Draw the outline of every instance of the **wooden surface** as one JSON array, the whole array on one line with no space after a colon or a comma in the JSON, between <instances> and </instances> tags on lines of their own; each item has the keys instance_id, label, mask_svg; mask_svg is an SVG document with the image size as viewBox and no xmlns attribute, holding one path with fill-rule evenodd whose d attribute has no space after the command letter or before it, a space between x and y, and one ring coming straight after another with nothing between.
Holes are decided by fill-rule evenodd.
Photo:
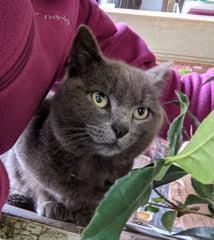
<instances>
[{"instance_id":1,"label":"wooden surface","mask_svg":"<svg viewBox=\"0 0 214 240\"><path fill-rule=\"evenodd\" d=\"M79 240L81 239L80 235L50 226L49 225L40 223L14 216L6 214L3 213L0 222L0 239L9 240L63 240Z\"/></svg>"},{"instance_id":2,"label":"wooden surface","mask_svg":"<svg viewBox=\"0 0 214 240\"><path fill-rule=\"evenodd\" d=\"M72 224L62 222L47 218L38 216L38 215L32 212L11 206L6 204L3 209L2 215L0 219L0 239L9 240L80 240L81 238L80 233L82 229Z\"/></svg>"},{"instance_id":3,"label":"wooden surface","mask_svg":"<svg viewBox=\"0 0 214 240\"><path fill-rule=\"evenodd\" d=\"M173 60L174 62L181 63L200 64L208 66L214 65L214 17L208 16L187 15L170 13L156 12L138 10L116 9L104 9L106 12L114 22L124 22L126 23L145 40L149 48L156 56L158 60Z\"/></svg>"},{"instance_id":4,"label":"wooden surface","mask_svg":"<svg viewBox=\"0 0 214 240\"><path fill-rule=\"evenodd\" d=\"M2 215L0 219L0 240L80 240L83 228L70 223L67 223L43 217L39 216L32 212L22 209L11 206L6 204L3 209ZM157 240L156 236L154 239L151 235L143 234L144 235L128 230L128 229L121 232L120 240L130 240L134 239L143 240Z\"/></svg>"}]
</instances>

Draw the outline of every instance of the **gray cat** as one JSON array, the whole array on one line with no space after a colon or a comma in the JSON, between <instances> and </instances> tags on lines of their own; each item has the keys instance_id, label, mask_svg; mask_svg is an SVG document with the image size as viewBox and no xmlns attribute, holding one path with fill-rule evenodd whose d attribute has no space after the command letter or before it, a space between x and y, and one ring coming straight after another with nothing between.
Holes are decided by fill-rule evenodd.
<instances>
[{"instance_id":1,"label":"gray cat","mask_svg":"<svg viewBox=\"0 0 214 240\"><path fill-rule=\"evenodd\" d=\"M74 40L68 61L67 76L54 95L44 100L29 124L12 149L4 155L5 163L9 175L11 187L9 202L18 206L25 205L27 200L32 200L31 208L40 215L64 221L70 221L82 226L86 226L93 215L96 208L110 185L117 179L125 175L131 170L134 158L142 152L151 142L161 126L163 113L158 98L169 69L169 64L162 64L146 71L132 67L120 61L110 60L103 56L90 30L85 26L81 26Z\"/></svg>"}]
</instances>

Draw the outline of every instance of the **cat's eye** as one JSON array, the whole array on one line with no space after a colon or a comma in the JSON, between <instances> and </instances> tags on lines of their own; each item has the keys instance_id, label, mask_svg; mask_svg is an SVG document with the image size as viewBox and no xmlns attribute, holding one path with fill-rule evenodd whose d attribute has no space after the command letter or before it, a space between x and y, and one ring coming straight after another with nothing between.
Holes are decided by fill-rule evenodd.
<instances>
[{"instance_id":1,"label":"cat's eye","mask_svg":"<svg viewBox=\"0 0 214 240\"><path fill-rule=\"evenodd\" d=\"M96 92L92 93L92 101L100 108L105 108L107 106L108 102L108 98L104 93L100 92Z\"/></svg>"},{"instance_id":2,"label":"cat's eye","mask_svg":"<svg viewBox=\"0 0 214 240\"><path fill-rule=\"evenodd\" d=\"M137 109L136 109L133 114L133 115L136 119L141 120L146 119L149 115L149 109L147 108L141 107Z\"/></svg>"}]
</instances>

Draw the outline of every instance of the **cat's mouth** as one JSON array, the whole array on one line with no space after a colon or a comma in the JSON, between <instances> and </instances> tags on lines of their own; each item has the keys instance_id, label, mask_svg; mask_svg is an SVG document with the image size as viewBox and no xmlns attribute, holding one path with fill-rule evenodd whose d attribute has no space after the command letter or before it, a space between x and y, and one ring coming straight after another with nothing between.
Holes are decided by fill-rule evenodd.
<instances>
[{"instance_id":1,"label":"cat's mouth","mask_svg":"<svg viewBox=\"0 0 214 240\"><path fill-rule=\"evenodd\" d=\"M121 146L120 147L117 141L113 142L115 143L109 143L103 144L105 143L96 144L96 151L100 154L104 156L112 156L119 153L123 150Z\"/></svg>"}]
</instances>

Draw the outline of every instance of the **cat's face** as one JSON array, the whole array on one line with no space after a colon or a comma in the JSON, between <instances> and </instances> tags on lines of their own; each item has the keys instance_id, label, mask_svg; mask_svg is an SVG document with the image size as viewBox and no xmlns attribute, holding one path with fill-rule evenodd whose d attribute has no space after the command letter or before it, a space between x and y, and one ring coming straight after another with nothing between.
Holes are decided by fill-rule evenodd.
<instances>
[{"instance_id":1,"label":"cat's face","mask_svg":"<svg viewBox=\"0 0 214 240\"><path fill-rule=\"evenodd\" d=\"M137 148L144 150L152 140L161 126L162 120L162 109L158 100L161 86L169 66L162 65L148 71L143 71L119 61L113 61L103 57L98 49L96 44L87 29L82 26L76 38L72 49L67 80L60 86L52 102L52 124L54 131L56 137L68 151L75 151L77 155L84 154L96 154L106 156L111 156L128 150L133 151ZM83 31L87 36L81 36Z\"/></svg>"}]
</instances>

